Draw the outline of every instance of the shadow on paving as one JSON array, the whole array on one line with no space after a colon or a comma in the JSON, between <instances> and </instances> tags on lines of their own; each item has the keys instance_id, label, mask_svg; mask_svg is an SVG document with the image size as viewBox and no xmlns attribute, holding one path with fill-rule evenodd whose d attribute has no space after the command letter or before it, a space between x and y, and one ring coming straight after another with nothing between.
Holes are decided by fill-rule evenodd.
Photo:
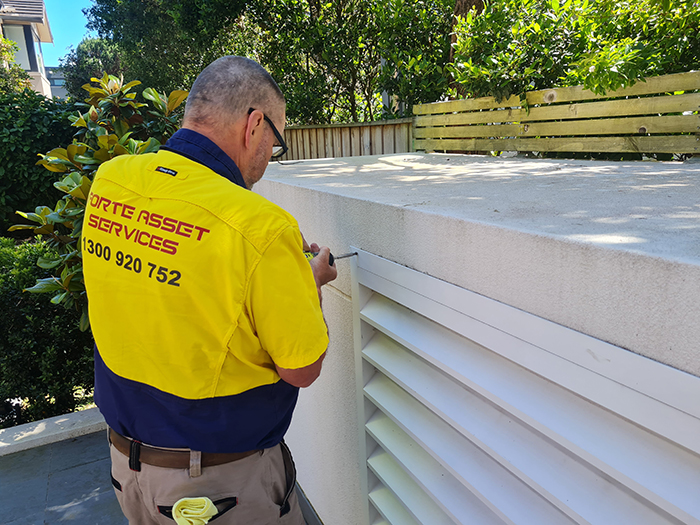
<instances>
[{"instance_id":1,"label":"shadow on paving","mask_svg":"<svg viewBox=\"0 0 700 525\"><path fill-rule=\"evenodd\" d=\"M105 431L0 457L0 504L3 525L49 525L72 522L87 525L124 525L128 523L121 511L111 484L109 450Z\"/></svg>"}]
</instances>

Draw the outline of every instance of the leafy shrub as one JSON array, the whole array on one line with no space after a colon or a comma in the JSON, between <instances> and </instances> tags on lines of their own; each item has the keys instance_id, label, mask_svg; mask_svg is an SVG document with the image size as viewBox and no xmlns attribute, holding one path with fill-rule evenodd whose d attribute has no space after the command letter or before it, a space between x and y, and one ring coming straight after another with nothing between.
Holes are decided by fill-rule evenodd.
<instances>
[{"instance_id":1,"label":"leafy shrub","mask_svg":"<svg viewBox=\"0 0 700 525\"><path fill-rule=\"evenodd\" d=\"M37 279L50 277L50 271L37 266L37 260L57 255L45 241L17 243L12 239L0 238L0 335L0 425L0 429L72 411L84 401L76 392L76 386L81 392L90 391L93 387L92 335L77 328L79 311L54 307L49 296L23 293L24 288L32 286Z\"/></svg>"},{"instance_id":2,"label":"leafy shrub","mask_svg":"<svg viewBox=\"0 0 700 525\"><path fill-rule=\"evenodd\" d=\"M68 117L74 108L71 104L57 100L50 100L30 89L19 93L15 92L0 93L0 231L4 232L14 222L15 210L33 207L37 201L51 201L59 198L60 194L53 186L55 178L41 166L37 166L37 152L46 151L52 147L69 144L75 129L71 127Z\"/></svg>"},{"instance_id":3,"label":"leafy shrub","mask_svg":"<svg viewBox=\"0 0 700 525\"><path fill-rule=\"evenodd\" d=\"M56 250L52 256L39 259L38 264L44 269L55 269L56 276L40 278L28 291L38 293L54 293L52 302L81 312L80 328L85 331L89 326L87 299L82 272L81 236L84 213L94 173L101 164L119 155L155 152L178 129L180 116L177 109L187 97L188 92L176 90L167 97L148 87L141 94L153 103L152 109L147 103L136 102L136 93L129 92L141 82L134 81L124 84L123 79L106 74L101 78L92 78L98 86L84 85L90 97L85 104L77 104L88 110L68 118L78 130L72 143L66 148L55 148L41 156L40 164L52 173L61 173L63 178L53 185L65 194L53 207L37 206L34 212L16 212L35 224L15 225L10 230L30 230L35 234L46 235L50 246Z\"/></svg>"},{"instance_id":4,"label":"leafy shrub","mask_svg":"<svg viewBox=\"0 0 700 525\"><path fill-rule=\"evenodd\" d=\"M581 84L598 93L614 90L620 87L632 84L645 77L668 74L700 69L700 3L694 0L631 0L617 1L608 0L594 4L592 21L588 32L591 36L586 54L576 63L576 70L571 72L567 81L570 85Z\"/></svg>"},{"instance_id":5,"label":"leafy shrub","mask_svg":"<svg viewBox=\"0 0 700 525\"><path fill-rule=\"evenodd\" d=\"M582 85L600 94L633 84L644 77L681 72L700 68L700 4L691 0L640 0L619 2L611 0L590 1L586 0L500 0L486 4L483 12L477 16L473 10L456 25L455 61L449 68L460 87L461 94L469 97L492 96L499 100L527 91L562 86Z\"/></svg>"}]
</instances>

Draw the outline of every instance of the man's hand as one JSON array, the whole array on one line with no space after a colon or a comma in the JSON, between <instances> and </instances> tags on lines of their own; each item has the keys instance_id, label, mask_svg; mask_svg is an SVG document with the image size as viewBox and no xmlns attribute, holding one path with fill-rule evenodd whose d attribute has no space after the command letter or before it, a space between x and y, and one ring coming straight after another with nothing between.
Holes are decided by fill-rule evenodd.
<instances>
[{"instance_id":1,"label":"man's hand","mask_svg":"<svg viewBox=\"0 0 700 525\"><path fill-rule=\"evenodd\" d=\"M303 235L302 233L303 247L303 251L307 252L311 252L315 253L319 252L320 248L318 244L314 243L313 242L310 246L307 242Z\"/></svg>"},{"instance_id":2,"label":"man's hand","mask_svg":"<svg viewBox=\"0 0 700 525\"><path fill-rule=\"evenodd\" d=\"M329 264L330 249L324 246L319 248L317 256L310 260L310 262L317 287L320 294L320 287L337 278L337 271L335 264L331 267Z\"/></svg>"}]
</instances>

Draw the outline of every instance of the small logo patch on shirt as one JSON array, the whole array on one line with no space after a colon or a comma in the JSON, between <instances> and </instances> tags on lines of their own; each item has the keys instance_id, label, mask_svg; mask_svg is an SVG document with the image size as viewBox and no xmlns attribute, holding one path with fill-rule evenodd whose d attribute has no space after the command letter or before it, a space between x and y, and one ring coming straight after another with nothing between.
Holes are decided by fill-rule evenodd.
<instances>
[{"instance_id":1,"label":"small logo patch on shirt","mask_svg":"<svg viewBox=\"0 0 700 525\"><path fill-rule=\"evenodd\" d=\"M164 167L160 166L156 168L156 172L157 171L168 174L172 176L176 176L177 175L177 171Z\"/></svg>"}]
</instances>

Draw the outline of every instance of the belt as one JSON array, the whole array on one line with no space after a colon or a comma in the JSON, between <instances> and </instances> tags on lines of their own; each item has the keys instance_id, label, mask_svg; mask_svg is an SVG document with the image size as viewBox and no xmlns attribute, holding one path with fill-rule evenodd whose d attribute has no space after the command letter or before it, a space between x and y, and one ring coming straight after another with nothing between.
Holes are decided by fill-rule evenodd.
<instances>
[{"instance_id":1,"label":"belt","mask_svg":"<svg viewBox=\"0 0 700 525\"><path fill-rule=\"evenodd\" d=\"M131 470L140 470L139 463L145 463L149 465L166 468L185 469L189 468L191 455L189 450L182 450L166 449L144 444L123 436L110 428L109 433L109 439L115 449L129 458ZM235 453L201 453L201 467L210 467L236 461L252 455L261 450L252 450L247 452Z\"/></svg>"}]
</instances>

